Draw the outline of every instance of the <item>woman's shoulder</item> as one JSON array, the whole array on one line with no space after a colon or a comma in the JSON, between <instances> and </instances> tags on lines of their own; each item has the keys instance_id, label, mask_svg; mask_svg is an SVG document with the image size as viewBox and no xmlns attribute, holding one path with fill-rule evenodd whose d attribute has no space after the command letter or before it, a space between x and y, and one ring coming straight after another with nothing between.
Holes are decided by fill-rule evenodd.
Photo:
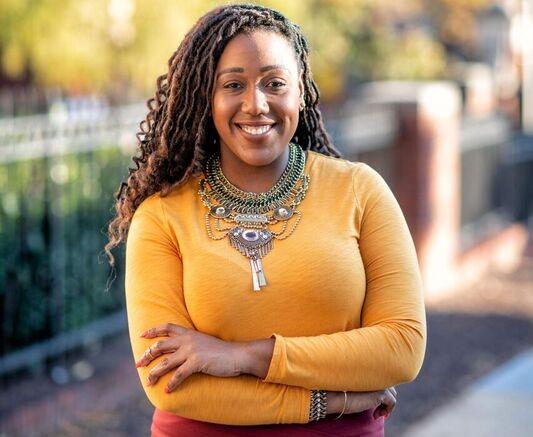
<instances>
[{"instance_id":1,"label":"woman's shoulder","mask_svg":"<svg viewBox=\"0 0 533 437\"><path fill-rule=\"evenodd\" d=\"M376 171L369 164L359 161L352 161L342 157L336 157L322 154L322 153L314 151L309 151L308 154L310 160L312 160L311 165L316 170L329 174L334 174L338 176L345 175L349 178L353 179L357 176L363 178L372 177Z\"/></svg>"},{"instance_id":2,"label":"woman's shoulder","mask_svg":"<svg viewBox=\"0 0 533 437\"><path fill-rule=\"evenodd\" d=\"M309 151L309 158L313 160L311 164L317 174L334 175L336 183L341 182L343 177L346 181L350 180L354 191L357 196L362 196L370 194L376 191L388 190L389 187L383 176L370 164L360 161L352 161L342 158L326 155L313 151Z\"/></svg>"},{"instance_id":3,"label":"woman's shoulder","mask_svg":"<svg viewBox=\"0 0 533 437\"><path fill-rule=\"evenodd\" d=\"M153 219L162 220L162 212L160 192L156 192L148 196L142 200L135 210L133 216L132 220L136 219L138 220L140 216L145 216Z\"/></svg>"},{"instance_id":4,"label":"woman's shoulder","mask_svg":"<svg viewBox=\"0 0 533 437\"><path fill-rule=\"evenodd\" d=\"M194 195L198 189L198 175L191 176L185 181L178 185L179 184L173 185L164 192L160 190L146 197L138 207L154 212L160 209L164 205L178 201L184 196Z\"/></svg>"}]
</instances>

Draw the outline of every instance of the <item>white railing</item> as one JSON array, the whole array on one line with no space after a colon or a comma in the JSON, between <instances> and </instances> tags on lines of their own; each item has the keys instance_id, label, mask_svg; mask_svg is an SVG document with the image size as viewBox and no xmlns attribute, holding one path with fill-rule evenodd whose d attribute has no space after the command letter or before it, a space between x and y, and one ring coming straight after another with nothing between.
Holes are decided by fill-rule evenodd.
<instances>
[{"instance_id":1,"label":"white railing","mask_svg":"<svg viewBox=\"0 0 533 437\"><path fill-rule=\"evenodd\" d=\"M144 103L117 107L94 108L73 112L58 112L47 114L0 119L0 163L8 162L45 156L79 152L109 146L133 147L136 140L135 135L140 130L139 125L146 115L149 108Z\"/></svg>"}]
</instances>

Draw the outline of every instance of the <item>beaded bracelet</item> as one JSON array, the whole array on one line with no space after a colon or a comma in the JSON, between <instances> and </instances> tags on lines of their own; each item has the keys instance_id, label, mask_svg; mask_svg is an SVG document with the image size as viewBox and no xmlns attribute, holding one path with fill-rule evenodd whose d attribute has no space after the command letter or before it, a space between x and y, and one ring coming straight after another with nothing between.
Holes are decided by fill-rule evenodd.
<instances>
[{"instance_id":1,"label":"beaded bracelet","mask_svg":"<svg viewBox=\"0 0 533 437\"><path fill-rule=\"evenodd\" d=\"M327 396L327 392L324 390L311 390L311 405L310 409L309 422L313 421L317 421L321 419L326 417Z\"/></svg>"}]
</instances>

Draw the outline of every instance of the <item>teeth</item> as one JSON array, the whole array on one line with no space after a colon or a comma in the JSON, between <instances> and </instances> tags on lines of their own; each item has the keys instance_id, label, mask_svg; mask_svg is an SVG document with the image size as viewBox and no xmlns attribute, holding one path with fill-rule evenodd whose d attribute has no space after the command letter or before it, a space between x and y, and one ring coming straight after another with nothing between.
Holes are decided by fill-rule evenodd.
<instances>
[{"instance_id":1,"label":"teeth","mask_svg":"<svg viewBox=\"0 0 533 437\"><path fill-rule=\"evenodd\" d=\"M248 133L254 135L260 135L265 133L271 129L272 127L271 125L267 125L259 127L252 127L250 126L240 125L242 129L243 130Z\"/></svg>"}]
</instances>

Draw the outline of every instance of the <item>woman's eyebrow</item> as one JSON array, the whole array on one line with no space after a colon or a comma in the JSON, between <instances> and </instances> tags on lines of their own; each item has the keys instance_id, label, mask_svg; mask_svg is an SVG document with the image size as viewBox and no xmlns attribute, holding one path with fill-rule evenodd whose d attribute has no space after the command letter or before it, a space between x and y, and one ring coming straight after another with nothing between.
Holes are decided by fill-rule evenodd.
<instances>
[{"instance_id":1,"label":"woman's eyebrow","mask_svg":"<svg viewBox=\"0 0 533 437\"><path fill-rule=\"evenodd\" d=\"M288 72L290 72L289 68L286 67L286 66L279 64L276 64L272 65L268 65L260 68L260 72L263 72L271 70L280 69L285 70Z\"/></svg>"},{"instance_id":2,"label":"woman's eyebrow","mask_svg":"<svg viewBox=\"0 0 533 437\"><path fill-rule=\"evenodd\" d=\"M229 73L233 72L242 73L246 70L245 69L241 67L232 67L221 70L217 75L217 78L223 74ZM275 64L273 65L269 65L261 67L259 71L263 72L275 69L282 69L288 71L289 71L289 69L283 65L279 64Z\"/></svg>"}]
</instances>

